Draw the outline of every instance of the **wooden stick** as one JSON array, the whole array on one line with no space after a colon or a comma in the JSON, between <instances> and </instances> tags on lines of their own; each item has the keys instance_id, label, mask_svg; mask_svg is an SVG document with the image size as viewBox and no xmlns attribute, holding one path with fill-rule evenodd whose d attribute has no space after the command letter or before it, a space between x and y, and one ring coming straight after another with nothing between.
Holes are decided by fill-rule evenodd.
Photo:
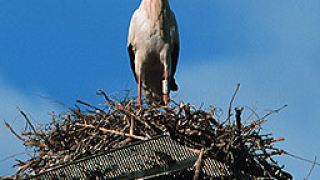
<instances>
[{"instance_id":1,"label":"wooden stick","mask_svg":"<svg viewBox=\"0 0 320 180\"><path fill-rule=\"evenodd\" d=\"M114 130L112 130L100 127L99 130L105 132L119 135L129 137L136 139L142 140L146 140L146 138L144 137L133 135L131 135L127 133ZM95 129L95 126L92 125L82 124L77 123L76 125L79 126L92 129Z\"/></svg>"},{"instance_id":2,"label":"wooden stick","mask_svg":"<svg viewBox=\"0 0 320 180\"><path fill-rule=\"evenodd\" d=\"M195 174L193 178L193 180L198 180L200 175L201 168L203 160L204 149L202 147L202 149L196 162L194 166L195 166Z\"/></svg>"},{"instance_id":3,"label":"wooden stick","mask_svg":"<svg viewBox=\"0 0 320 180\"><path fill-rule=\"evenodd\" d=\"M227 122L229 122L230 125L230 119L232 115L231 113L232 105L234 101L235 97L238 92L240 87L240 82L239 84L238 82L237 87L232 97L229 105L228 116L226 120L221 124L221 126Z\"/></svg>"},{"instance_id":4,"label":"wooden stick","mask_svg":"<svg viewBox=\"0 0 320 180\"><path fill-rule=\"evenodd\" d=\"M313 164L307 176L304 180L308 180L315 166L317 161L317 157L316 156Z\"/></svg>"},{"instance_id":5,"label":"wooden stick","mask_svg":"<svg viewBox=\"0 0 320 180\"><path fill-rule=\"evenodd\" d=\"M135 126L134 128L135 124L134 117L132 116L129 117L131 118L130 125L130 135L134 135L134 130Z\"/></svg>"},{"instance_id":6,"label":"wooden stick","mask_svg":"<svg viewBox=\"0 0 320 180\"><path fill-rule=\"evenodd\" d=\"M29 119L25 113L17 106L16 107L21 114L22 116L23 114L23 116L31 128L34 132L36 135L37 133L34 127L31 123Z\"/></svg>"},{"instance_id":7,"label":"wooden stick","mask_svg":"<svg viewBox=\"0 0 320 180\"><path fill-rule=\"evenodd\" d=\"M32 145L40 147L48 147L47 145L34 142L30 140L27 140L18 135L6 121L5 120L5 124L14 135L20 140L27 143L28 145Z\"/></svg>"},{"instance_id":8,"label":"wooden stick","mask_svg":"<svg viewBox=\"0 0 320 180\"><path fill-rule=\"evenodd\" d=\"M9 129L12 133L13 134L20 140L24 142L28 142L29 141L25 139L18 135L6 121L5 120L5 124Z\"/></svg>"}]
</instances>

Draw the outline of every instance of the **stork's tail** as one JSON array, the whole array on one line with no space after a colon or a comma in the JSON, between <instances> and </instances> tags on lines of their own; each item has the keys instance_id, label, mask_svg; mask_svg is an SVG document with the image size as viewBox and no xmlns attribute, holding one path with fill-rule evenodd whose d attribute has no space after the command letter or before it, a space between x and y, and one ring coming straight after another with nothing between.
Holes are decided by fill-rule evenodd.
<instances>
[{"instance_id":1,"label":"stork's tail","mask_svg":"<svg viewBox=\"0 0 320 180\"><path fill-rule=\"evenodd\" d=\"M162 98L163 93L157 93L147 88L142 88L142 92L145 100L147 104L152 105L150 104L155 105L163 105L165 104ZM169 87L170 85L170 91L168 92L173 91L177 91L178 89L178 85L174 82L176 81L171 81Z\"/></svg>"},{"instance_id":2,"label":"stork's tail","mask_svg":"<svg viewBox=\"0 0 320 180\"><path fill-rule=\"evenodd\" d=\"M160 91L163 89L159 88L159 89L157 88L153 90L144 86L142 86L142 92L145 100L147 104L152 105L150 104L157 105L163 105L165 104L162 97L163 95L164 94ZM174 78L173 77L169 83L169 92L167 93L170 93L170 91L177 91L178 89L178 85L176 83Z\"/></svg>"},{"instance_id":3,"label":"stork's tail","mask_svg":"<svg viewBox=\"0 0 320 180\"><path fill-rule=\"evenodd\" d=\"M164 103L162 99L162 98L161 94L158 94L154 92L149 89L145 88L142 88L142 92L144 97L147 104L152 105L159 105L159 104L163 105Z\"/></svg>"},{"instance_id":4,"label":"stork's tail","mask_svg":"<svg viewBox=\"0 0 320 180\"><path fill-rule=\"evenodd\" d=\"M172 80L170 82L169 87L170 85L170 90L173 91L177 91L178 89L178 85L176 83L174 78L172 78Z\"/></svg>"}]
</instances>

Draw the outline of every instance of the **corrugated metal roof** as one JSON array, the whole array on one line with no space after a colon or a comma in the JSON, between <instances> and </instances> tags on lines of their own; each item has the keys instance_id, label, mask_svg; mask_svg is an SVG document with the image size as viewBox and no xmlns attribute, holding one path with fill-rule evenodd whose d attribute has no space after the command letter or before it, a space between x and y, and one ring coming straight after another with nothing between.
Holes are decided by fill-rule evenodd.
<instances>
[{"instance_id":1,"label":"corrugated metal roof","mask_svg":"<svg viewBox=\"0 0 320 180\"><path fill-rule=\"evenodd\" d=\"M145 178L146 179L151 179L158 176L192 168L198 158L199 154L180 144L173 140L168 136L164 136L137 143L115 150L107 152L70 163L66 165L57 166L52 169L30 177L24 180L56 180L71 179L75 180L98 179L115 179L119 180ZM229 177L233 174L237 174L242 179L252 179L250 177L241 172L231 173L225 164L213 159L207 158L209 159L204 160L202 171L204 175L209 176L215 179L221 177Z\"/></svg>"}]
</instances>

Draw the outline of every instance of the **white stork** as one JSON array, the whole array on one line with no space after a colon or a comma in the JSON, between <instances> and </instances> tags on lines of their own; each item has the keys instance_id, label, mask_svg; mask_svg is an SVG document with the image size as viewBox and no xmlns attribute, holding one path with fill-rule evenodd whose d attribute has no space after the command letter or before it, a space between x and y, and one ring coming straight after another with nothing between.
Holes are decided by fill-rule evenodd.
<instances>
[{"instance_id":1,"label":"white stork","mask_svg":"<svg viewBox=\"0 0 320 180\"><path fill-rule=\"evenodd\" d=\"M174 13L171 11L168 0L142 0L140 6L134 13L131 20L130 25L128 39L128 49L131 67L138 85L138 94L137 105L141 105L141 90L145 98L145 99L148 104L155 103L168 104L169 96L170 91L175 91L179 89L175 81L174 76L178 61L180 47L178 29Z\"/></svg>"}]
</instances>

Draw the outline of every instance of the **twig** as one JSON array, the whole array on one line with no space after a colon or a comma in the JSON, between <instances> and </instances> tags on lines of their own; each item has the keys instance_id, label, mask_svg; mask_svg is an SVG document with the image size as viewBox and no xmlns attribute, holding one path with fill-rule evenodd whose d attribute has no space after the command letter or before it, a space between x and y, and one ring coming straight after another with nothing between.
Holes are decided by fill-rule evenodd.
<instances>
[{"instance_id":1,"label":"twig","mask_svg":"<svg viewBox=\"0 0 320 180\"><path fill-rule=\"evenodd\" d=\"M130 120L130 135L134 135L134 130L135 126L134 128L135 125L134 124L135 120L134 122L134 118L132 115L130 118L131 122Z\"/></svg>"},{"instance_id":2,"label":"twig","mask_svg":"<svg viewBox=\"0 0 320 180\"><path fill-rule=\"evenodd\" d=\"M12 133L13 134L20 140L27 143L29 145L31 145L39 147L47 147L47 145L35 142L34 142L31 140L27 140L18 135L6 121L5 120L5 124L9 129Z\"/></svg>"},{"instance_id":3,"label":"twig","mask_svg":"<svg viewBox=\"0 0 320 180\"><path fill-rule=\"evenodd\" d=\"M146 138L139 136L134 135L130 135L130 134L114 130L112 130L100 127L99 130L103 131L104 132L111 133L123 136L130 137L136 139L142 140L146 140ZM96 129L96 127L92 125L82 124L77 123L76 125L79 126L87 128Z\"/></svg>"},{"instance_id":4,"label":"twig","mask_svg":"<svg viewBox=\"0 0 320 180\"><path fill-rule=\"evenodd\" d=\"M283 109L287 107L288 107L288 105L284 105L278 109L274 110L271 111L261 118L260 120L264 120L265 119L269 116L275 113L278 113Z\"/></svg>"},{"instance_id":5,"label":"twig","mask_svg":"<svg viewBox=\"0 0 320 180\"><path fill-rule=\"evenodd\" d=\"M62 107L67 107L66 104L61 101L58 100L53 98L41 95L39 95L40 98L45 100L49 100L52 102L50 103L55 103L61 106Z\"/></svg>"},{"instance_id":6,"label":"twig","mask_svg":"<svg viewBox=\"0 0 320 180\"><path fill-rule=\"evenodd\" d=\"M243 106L246 108L250 110L251 112L251 114L248 119L249 119L254 115L256 118L260 119L260 117L255 111L255 110L248 106Z\"/></svg>"},{"instance_id":7,"label":"twig","mask_svg":"<svg viewBox=\"0 0 320 180\"><path fill-rule=\"evenodd\" d=\"M239 109L235 108L236 115L234 116L236 116L237 134L239 136L240 146L242 150L243 148L243 144L241 136L241 116L243 109L244 108Z\"/></svg>"},{"instance_id":8,"label":"twig","mask_svg":"<svg viewBox=\"0 0 320 180\"><path fill-rule=\"evenodd\" d=\"M29 141L25 139L18 135L6 121L5 120L5 124L9 129L12 133L13 134L20 140L24 142L28 142Z\"/></svg>"},{"instance_id":9,"label":"twig","mask_svg":"<svg viewBox=\"0 0 320 180\"><path fill-rule=\"evenodd\" d=\"M36 123L37 126L40 131L41 135L44 135L44 132L43 131L38 123Z\"/></svg>"},{"instance_id":10,"label":"twig","mask_svg":"<svg viewBox=\"0 0 320 180\"><path fill-rule=\"evenodd\" d=\"M193 180L198 180L199 178L200 173L203 160L204 149L202 148L198 158L194 166L195 166L195 174L193 178Z\"/></svg>"},{"instance_id":11,"label":"twig","mask_svg":"<svg viewBox=\"0 0 320 180\"><path fill-rule=\"evenodd\" d=\"M0 159L0 163L2 163L2 162L15 157L17 156L24 155L29 152L22 152L20 153L14 154L9 156L2 159ZM28 151L31 152L33 151Z\"/></svg>"},{"instance_id":12,"label":"twig","mask_svg":"<svg viewBox=\"0 0 320 180\"><path fill-rule=\"evenodd\" d=\"M232 97L229 105L228 115L227 119L220 125L224 125L228 120L229 124L231 124L230 121L230 119L232 115L231 113L232 105L234 101L235 97L238 92L240 87L240 82L239 84L238 82L237 87Z\"/></svg>"},{"instance_id":13,"label":"twig","mask_svg":"<svg viewBox=\"0 0 320 180\"><path fill-rule=\"evenodd\" d=\"M308 180L311 174L314 169L314 168L316 164L317 158L315 155L315 159L313 164L307 176L304 180Z\"/></svg>"},{"instance_id":14,"label":"twig","mask_svg":"<svg viewBox=\"0 0 320 180\"><path fill-rule=\"evenodd\" d=\"M96 112L101 113L104 115L106 114L104 111L86 102L82 100L77 100L76 102L84 105L96 110Z\"/></svg>"},{"instance_id":15,"label":"twig","mask_svg":"<svg viewBox=\"0 0 320 180\"><path fill-rule=\"evenodd\" d=\"M320 166L320 163L309 160L296 155L294 155L286 151L282 152L286 155L290 156L296 159L307 162L308 163L314 164L318 166Z\"/></svg>"},{"instance_id":16,"label":"twig","mask_svg":"<svg viewBox=\"0 0 320 180\"><path fill-rule=\"evenodd\" d=\"M37 133L34 127L31 123L29 119L25 113L17 106L16 107L20 113L22 116L23 114L23 116L31 128L34 132L36 135Z\"/></svg>"}]
</instances>

